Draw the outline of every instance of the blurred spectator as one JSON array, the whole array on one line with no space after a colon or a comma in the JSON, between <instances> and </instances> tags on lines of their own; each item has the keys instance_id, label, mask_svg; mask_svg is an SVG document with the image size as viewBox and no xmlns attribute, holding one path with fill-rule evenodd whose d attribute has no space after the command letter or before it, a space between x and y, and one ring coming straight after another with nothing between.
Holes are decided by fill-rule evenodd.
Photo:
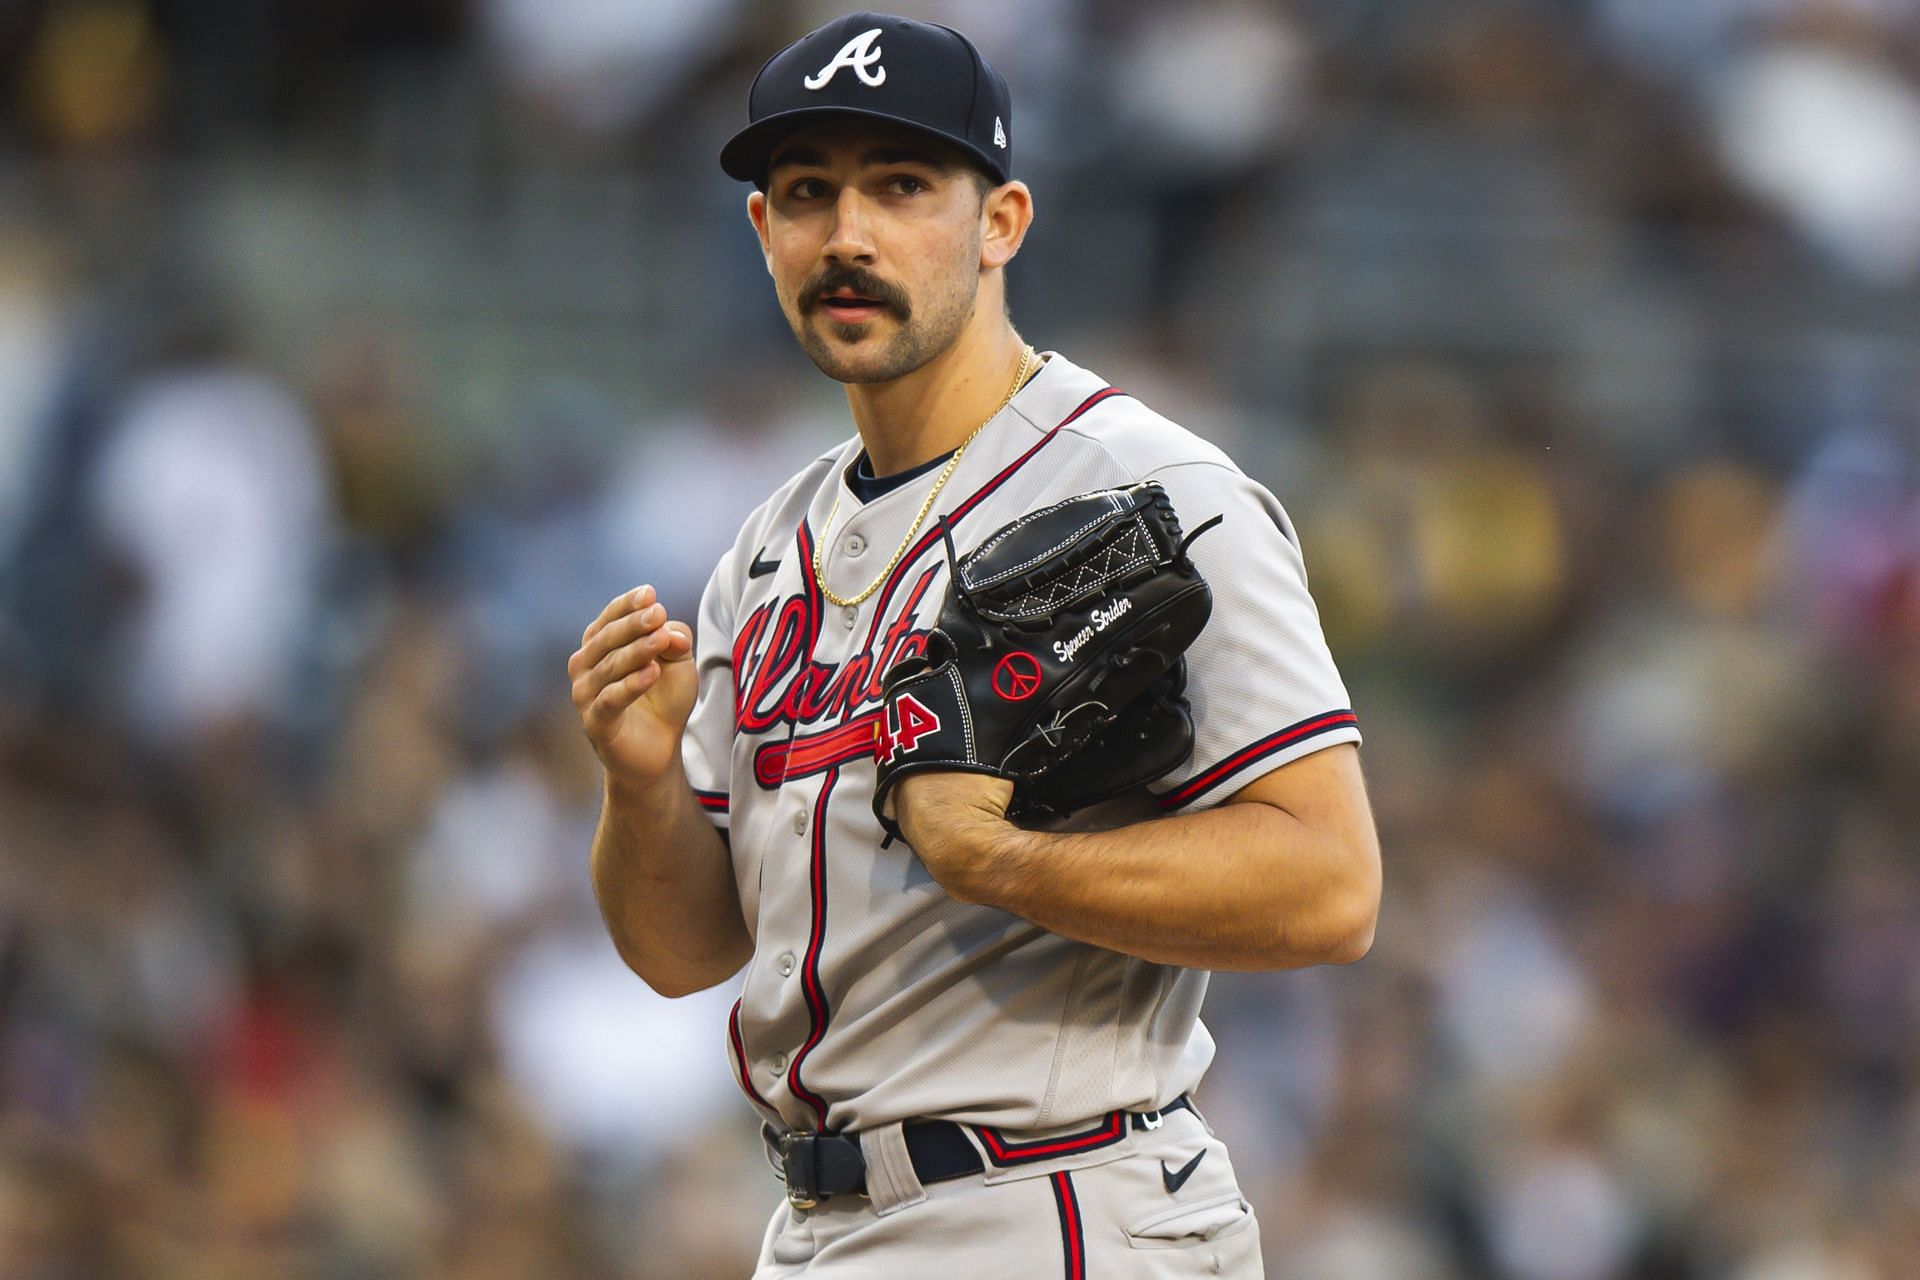
<instances>
[{"instance_id":1,"label":"blurred spectator","mask_svg":"<svg viewBox=\"0 0 1920 1280\"><path fill-rule=\"evenodd\" d=\"M135 143L152 136L159 129L167 101L169 63L146 5L131 0L84 4L54 4L47 7L25 66L22 83L26 113L49 148L82 152Z\"/></svg>"},{"instance_id":2,"label":"blurred spectator","mask_svg":"<svg viewBox=\"0 0 1920 1280\"><path fill-rule=\"evenodd\" d=\"M647 425L624 443L602 502L599 536L604 549L623 573L599 604L627 586L650 583L677 616L695 616L709 576L754 508L814 459L846 437L848 425L833 416L832 398L821 406L813 388L767 379L735 383L722 379L708 389L707 399L684 416Z\"/></svg>"},{"instance_id":3,"label":"blurred spectator","mask_svg":"<svg viewBox=\"0 0 1920 1280\"><path fill-rule=\"evenodd\" d=\"M736 1118L738 1096L713 1028L723 1025L737 993L731 984L671 1003L652 998L606 944L598 919L581 919L570 930L541 935L511 959L503 971L493 1013L505 1063L553 1133L593 1161L596 1171L629 1179L647 1173L654 1153L697 1144L709 1131Z\"/></svg>"},{"instance_id":4,"label":"blurred spectator","mask_svg":"<svg viewBox=\"0 0 1920 1280\"><path fill-rule=\"evenodd\" d=\"M1422 657L1469 673L1496 667L1541 637L1563 608L1570 567L1566 515L1559 507L1546 457L1497 438L1499 427L1474 385L1452 370L1410 364L1380 368L1357 378L1339 404L1338 433L1345 450L1323 464L1337 483L1330 494L1307 493L1305 540L1314 557L1315 589L1330 630L1357 653L1417 635Z\"/></svg>"},{"instance_id":5,"label":"blurred spectator","mask_svg":"<svg viewBox=\"0 0 1920 1280\"><path fill-rule=\"evenodd\" d=\"M1874 52L1849 47L1853 41L1785 38L1754 50L1731 69L1717 95L1716 118L1721 147L1732 172L1782 208L1823 249L1866 278L1883 284L1909 280L1920 270L1920 84Z\"/></svg>"},{"instance_id":6,"label":"blurred spectator","mask_svg":"<svg viewBox=\"0 0 1920 1280\"><path fill-rule=\"evenodd\" d=\"M129 723L159 744L172 744L236 719L272 722L290 712L301 640L316 603L317 575L335 532L325 476L308 412L281 383L240 363L213 333L184 334L188 347L170 364L131 389L93 475L93 506L102 541L126 573L119 656L100 696L125 702Z\"/></svg>"},{"instance_id":7,"label":"blurred spectator","mask_svg":"<svg viewBox=\"0 0 1920 1280\"><path fill-rule=\"evenodd\" d=\"M336 505L346 534L381 552L391 570L418 572L425 568L419 562L442 534L450 481L438 451L446 446L436 438L436 425L420 403L417 379L403 335L374 321L322 351L313 398L316 424L330 457Z\"/></svg>"}]
</instances>

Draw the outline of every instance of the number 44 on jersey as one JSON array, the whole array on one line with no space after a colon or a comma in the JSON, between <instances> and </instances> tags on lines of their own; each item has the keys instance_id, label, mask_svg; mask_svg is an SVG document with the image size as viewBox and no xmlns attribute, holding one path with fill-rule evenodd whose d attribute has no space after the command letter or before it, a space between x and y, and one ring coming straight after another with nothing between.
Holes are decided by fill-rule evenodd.
<instances>
[{"instance_id":1,"label":"number 44 on jersey","mask_svg":"<svg viewBox=\"0 0 1920 1280\"><path fill-rule=\"evenodd\" d=\"M891 762L896 755L913 751L920 740L928 734L939 731L942 722L935 713L910 694L902 694L883 710L878 722L875 745L875 759L883 763Z\"/></svg>"}]
</instances>

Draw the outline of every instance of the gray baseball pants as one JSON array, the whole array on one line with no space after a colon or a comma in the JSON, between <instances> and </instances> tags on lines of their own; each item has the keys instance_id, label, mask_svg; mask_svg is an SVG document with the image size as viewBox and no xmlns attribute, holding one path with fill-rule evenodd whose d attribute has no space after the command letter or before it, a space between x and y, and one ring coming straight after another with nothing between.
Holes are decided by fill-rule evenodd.
<instances>
[{"instance_id":1,"label":"gray baseball pants","mask_svg":"<svg viewBox=\"0 0 1920 1280\"><path fill-rule=\"evenodd\" d=\"M1258 1225L1238 1186L1226 1149L1197 1112L1171 1111L1151 1130L1137 1124L1122 1141L1085 1154L1041 1160L923 1186L914 1174L897 1124L861 1134L870 1196L835 1196L804 1212L781 1204L769 1224L752 1280L1187 1280L1262 1280ZM1033 1147L1036 1135L1020 1135Z\"/></svg>"}]
</instances>

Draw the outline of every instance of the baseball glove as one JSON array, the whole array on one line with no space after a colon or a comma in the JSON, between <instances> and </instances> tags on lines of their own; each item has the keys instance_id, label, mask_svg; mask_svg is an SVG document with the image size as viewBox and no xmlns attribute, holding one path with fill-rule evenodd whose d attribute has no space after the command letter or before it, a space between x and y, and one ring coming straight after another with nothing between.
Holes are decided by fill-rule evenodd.
<instances>
[{"instance_id":1,"label":"baseball glove","mask_svg":"<svg viewBox=\"0 0 1920 1280\"><path fill-rule=\"evenodd\" d=\"M1011 817L1056 816L1163 776L1190 754L1193 730L1184 699L1184 653L1210 617L1212 593L1186 552L1193 539L1220 521L1217 515L1185 537L1164 488L1152 481L1077 496L1009 523L962 559L943 525L951 568L947 596L923 651L896 663L883 675L884 708L875 748L879 772L873 808L890 837L901 834L887 804L895 783L917 769L992 773L1014 782Z\"/></svg>"}]
</instances>

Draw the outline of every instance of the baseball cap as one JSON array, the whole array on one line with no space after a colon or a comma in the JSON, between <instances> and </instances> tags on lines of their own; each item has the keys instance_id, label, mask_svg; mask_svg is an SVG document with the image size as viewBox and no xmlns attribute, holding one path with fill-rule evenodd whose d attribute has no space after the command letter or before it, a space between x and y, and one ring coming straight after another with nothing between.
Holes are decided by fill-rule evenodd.
<instances>
[{"instance_id":1,"label":"baseball cap","mask_svg":"<svg viewBox=\"0 0 1920 1280\"><path fill-rule=\"evenodd\" d=\"M935 136L967 153L1002 183L1010 177L1012 112L1007 83L964 35L949 28L892 15L861 11L833 20L795 41L763 64L749 92L749 124L729 140L720 153L721 168L731 177L764 186L768 159L778 144L797 129L833 117L863 117L895 122Z\"/></svg>"}]
</instances>

